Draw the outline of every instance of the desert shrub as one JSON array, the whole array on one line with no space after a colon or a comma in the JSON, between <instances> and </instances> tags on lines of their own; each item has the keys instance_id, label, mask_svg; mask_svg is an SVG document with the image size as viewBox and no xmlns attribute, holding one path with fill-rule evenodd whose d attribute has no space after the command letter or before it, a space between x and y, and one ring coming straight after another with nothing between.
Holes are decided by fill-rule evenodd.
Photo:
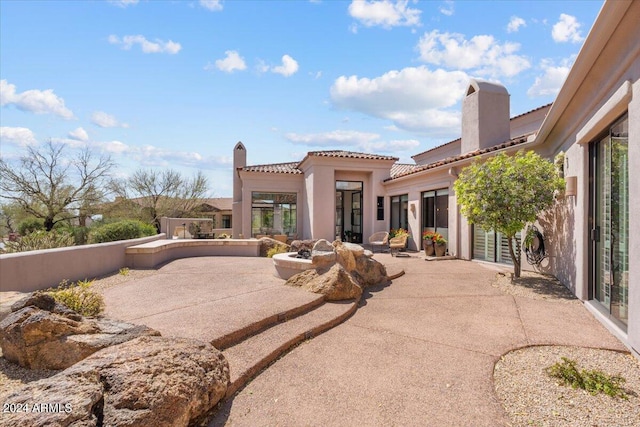
<instances>
[{"instance_id":1,"label":"desert shrub","mask_svg":"<svg viewBox=\"0 0 640 427\"><path fill-rule=\"evenodd\" d=\"M44 224L44 220L40 218L31 217L23 220L19 223L18 227L18 231L20 235L25 236L35 231L41 230L45 230Z\"/></svg>"},{"instance_id":2,"label":"desert shrub","mask_svg":"<svg viewBox=\"0 0 640 427\"><path fill-rule=\"evenodd\" d=\"M604 393L612 397L628 398L621 385L627 380L619 376L612 376L598 370L584 370L579 371L575 361L562 356L562 362L558 362L550 366L545 369L546 373L552 377L559 379L561 384L585 390L594 395L598 393Z\"/></svg>"},{"instance_id":3,"label":"desert shrub","mask_svg":"<svg viewBox=\"0 0 640 427\"><path fill-rule=\"evenodd\" d=\"M102 295L90 289L93 281L87 280L79 281L74 284L64 280L56 288L45 291L49 294L58 302L64 305L82 315L90 317L96 316L104 310L104 301Z\"/></svg>"},{"instance_id":4,"label":"desert shrub","mask_svg":"<svg viewBox=\"0 0 640 427\"><path fill-rule=\"evenodd\" d=\"M225 233L222 233L216 238L221 239L227 239L231 238L231 236Z\"/></svg>"},{"instance_id":5,"label":"desert shrub","mask_svg":"<svg viewBox=\"0 0 640 427\"><path fill-rule=\"evenodd\" d=\"M48 249L72 246L74 245L74 238L70 233L62 231L55 231L47 232L43 230L37 230L21 237L16 241L10 241L5 243L5 252L10 253L31 251L35 250Z\"/></svg>"},{"instance_id":6,"label":"desert shrub","mask_svg":"<svg viewBox=\"0 0 640 427\"><path fill-rule=\"evenodd\" d=\"M154 235L156 234L156 230L154 226L137 220L124 220L121 221L105 224L99 226L91 229L89 233L89 243L101 243L121 240L125 240L137 238Z\"/></svg>"},{"instance_id":7,"label":"desert shrub","mask_svg":"<svg viewBox=\"0 0 640 427\"><path fill-rule=\"evenodd\" d=\"M287 247L284 245L276 245L268 250L267 253L267 257L271 259L274 255L287 252Z\"/></svg>"},{"instance_id":8,"label":"desert shrub","mask_svg":"<svg viewBox=\"0 0 640 427\"><path fill-rule=\"evenodd\" d=\"M130 269L128 267L124 267L119 269L119 274L123 276L128 276L130 272Z\"/></svg>"}]
</instances>

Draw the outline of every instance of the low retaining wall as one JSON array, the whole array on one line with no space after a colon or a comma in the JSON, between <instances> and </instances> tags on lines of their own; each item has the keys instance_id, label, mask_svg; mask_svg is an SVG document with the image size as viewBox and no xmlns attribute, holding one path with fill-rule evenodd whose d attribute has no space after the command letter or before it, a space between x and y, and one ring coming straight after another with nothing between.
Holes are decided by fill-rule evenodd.
<instances>
[{"instance_id":1,"label":"low retaining wall","mask_svg":"<svg viewBox=\"0 0 640 427\"><path fill-rule=\"evenodd\" d=\"M126 265L125 251L127 247L165 239L165 234L159 234L154 236L128 240L79 246L25 252L0 255L0 291L8 291L29 292L55 286L65 279L73 281L95 278L118 270Z\"/></svg>"},{"instance_id":2,"label":"low retaining wall","mask_svg":"<svg viewBox=\"0 0 640 427\"><path fill-rule=\"evenodd\" d=\"M176 240L160 240L128 247L126 251L126 266L133 268L153 268L168 261L180 258L204 256L236 256L255 257L260 256L261 241L254 239L178 239Z\"/></svg>"}]
</instances>

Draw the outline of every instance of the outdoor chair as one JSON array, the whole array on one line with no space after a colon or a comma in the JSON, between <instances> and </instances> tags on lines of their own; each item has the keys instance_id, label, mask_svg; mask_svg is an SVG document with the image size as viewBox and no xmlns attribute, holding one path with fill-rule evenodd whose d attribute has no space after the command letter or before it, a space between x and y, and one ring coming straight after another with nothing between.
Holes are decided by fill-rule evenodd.
<instances>
[{"instance_id":1,"label":"outdoor chair","mask_svg":"<svg viewBox=\"0 0 640 427\"><path fill-rule=\"evenodd\" d=\"M407 243L408 237L408 235L402 235L404 236L394 237L389 240L389 246L391 255L394 256L394 254L398 255L397 254L400 250L405 248Z\"/></svg>"},{"instance_id":2,"label":"outdoor chair","mask_svg":"<svg viewBox=\"0 0 640 427\"><path fill-rule=\"evenodd\" d=\"M371 246L372 252L375 253L376 246L385 247L387 246L389 239L389 233L385 231L381 231L373 234L369 237L368 241Z\"/></svg>"}]
</instances>

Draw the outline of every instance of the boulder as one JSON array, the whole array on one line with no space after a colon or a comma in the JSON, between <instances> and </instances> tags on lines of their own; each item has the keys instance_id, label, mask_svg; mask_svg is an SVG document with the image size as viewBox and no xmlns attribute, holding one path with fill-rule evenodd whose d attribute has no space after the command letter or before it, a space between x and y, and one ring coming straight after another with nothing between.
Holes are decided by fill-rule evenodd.
<instances>
[{"instance_id":1,"label":"boulder","mask_svg":"<svg viewBox=\"0 0 640 427\"><path fill-rule=\"evenodd\" d=\"M283 252L289 252L289 245L268 237L263 237L259 239L261 244L260 249L260 257L266 257L269 250L275 247L282 248L284 249Z\"/></svg>"},{"instance_id":2,"label":"boulder","mask_svg":"<svg viewBox=\"0 0 640 427\"><path fill-rule=\"evenodd\" d=\"M372 286L386 282L388 280L385 266L369 256L365 253L355 258L356 264L356 268L351 273L356 279L359 284L364 288L370 286Z\"/></svg>"},{"instance_id":3,"label":"boulder","mask_svg":"<svg viewBox=\"0 0 640 427\"><path fill-rule=\"evenodd\" d=\"M0 401L20 405L29 405L28 412L4 413L2 419L3 426L98 426L185 426L200 424L206 415L225 394L229 381L229 366L223 354L209 344L189 339L155 337L145 336L101 350L73 366L51 377L30 383L12 392L0 395Z\"/></svg>"},{"instance_id":4,"label":"boulder","mask_svg":"<svg viewBox=\"0 0 640 427\"><path fill-rule=\"evenodd\" d=\"M311 258L313 267L318 269L327 268L335 264L336 260L336 253L332 251L330 252L316 252L314 251Z\"/></svg>"},{"instance_id":5,"label":"boulder","mask_svg":"<svg viewBox=\"0 0 640 427\"><path fill-rule=\"evenodd\" d=\"M311 252L316 242L316 240L295 240L291 242L290 249L291 252L298 252L303 249L305 249Z\"/></svg>"},{"instance_id":6,"label":"boulder","mask_svg":"<svg viewBox=\"0 0 640 427\"><path fill-rule=\"evenodd\" d=\"M16 310L0 322L0 344L5 358L24 367L32 369L64 369L105 347L116 345L140 336L149 335L160 335L158 332L145 326L138 325L101 318L96 319L86 318L68 309L58 310L58 306L42 305L54 311L44 310L35 306L23 306L15 303Z\"/></svg>"},{"instance_id":7,"label":"boulder","mask_svg":"<svg viewBox=\"0 0 640 427\"><path fill-rule=\"evenodd\" d=\"M312 254L316 253L317 252L333 252L334 248L331 243L324 239L319 239L313 246L312 250Z\"/></svg>"},{"instance_id":8,"label":"boulder","mask_svg":"<svg viewBox=\"0 0 640 427\"><path fill-rule=\"evenodd\" d=\"M357 257L364 254L365 250L361 245L356 244L348 242L341 242L342 246L352 252L355 257Z\"/></svg>"},{"instance_id":9,"label":"boulder","mask_svg":"<svg viewBox=\"0 0 640 427\"><path fill-rule=\"evenodd\" d=\"M80 321L82 316L64 305L56 302L54 298L49 294L42 292L34 292L12 304L11 308L11 312L15 312L20 310L23 308L31 306L39 308L43 310L63 315L70 319Z\"/></svg>"},{"instance_id":10,"label":"boulder","mask_svg":"<svg viewBox=\"0 0 640 427\"><path fill-rule=\"evenodd\" d=\"M355 258L353 254L345 244L337 240L334 244L335 249L337 258L337 262L343 266L347 271L351 272L355 270L356 266Z\"/></svg>"},{"instance_id":11,"label":"boulder","mask_svg":"<svg viewBox=\"0 0 640 427\"><path fill-rule=\"evenodd\" d=\"M335 301L355 299L359 299L362 294L362 289L350 274L340 264L334 264L331 268L323 270L312 269L298 274L287 280L286 284L308 290L312 292L324 295L325 301Z\"/></svg>"}]
</instances>

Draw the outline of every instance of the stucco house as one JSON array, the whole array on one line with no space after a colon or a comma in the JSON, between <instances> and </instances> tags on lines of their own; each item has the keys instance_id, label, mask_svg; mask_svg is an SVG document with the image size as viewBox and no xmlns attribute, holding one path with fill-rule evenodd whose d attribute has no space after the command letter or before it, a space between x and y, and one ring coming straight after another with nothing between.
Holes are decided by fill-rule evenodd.
<instances>
[{"instance_id":1,"label":"stucco house","mask_svg":"<svg viewBox=\"0 0 640 427\"><path fill-rule=\"evenodd\" d=\"M262 234L285 234L293 238L333 240L337 237L363 243L372 233L399 227L407 228L411 234L409 249L421 249L421 232L434 229L447 237L449 254L462 259L504 263L511 262L502 236L473 228L460 213L453 187L459 171L476 159L488 157L500 152L514 153L519 150L533 150L552 160L561 152L565 153L563 167L568 189L552 210L541 215L536 225L544 235L548 259L535 268L555 276L581 299L592 313L638 355L640 348L640 237L630 230L640 230L640 218L629 213L640 212L640 42L640 1L606 1L554 103L515 117L510 117L509 94L503 85L472 79L463 98L461 138L413 156L414 164L400 164L396 157L336 150L310 152L298 162L247 166L247 148L240 141L234 148L233 237L250 237Z\"/></svg>"}]
</instances>

